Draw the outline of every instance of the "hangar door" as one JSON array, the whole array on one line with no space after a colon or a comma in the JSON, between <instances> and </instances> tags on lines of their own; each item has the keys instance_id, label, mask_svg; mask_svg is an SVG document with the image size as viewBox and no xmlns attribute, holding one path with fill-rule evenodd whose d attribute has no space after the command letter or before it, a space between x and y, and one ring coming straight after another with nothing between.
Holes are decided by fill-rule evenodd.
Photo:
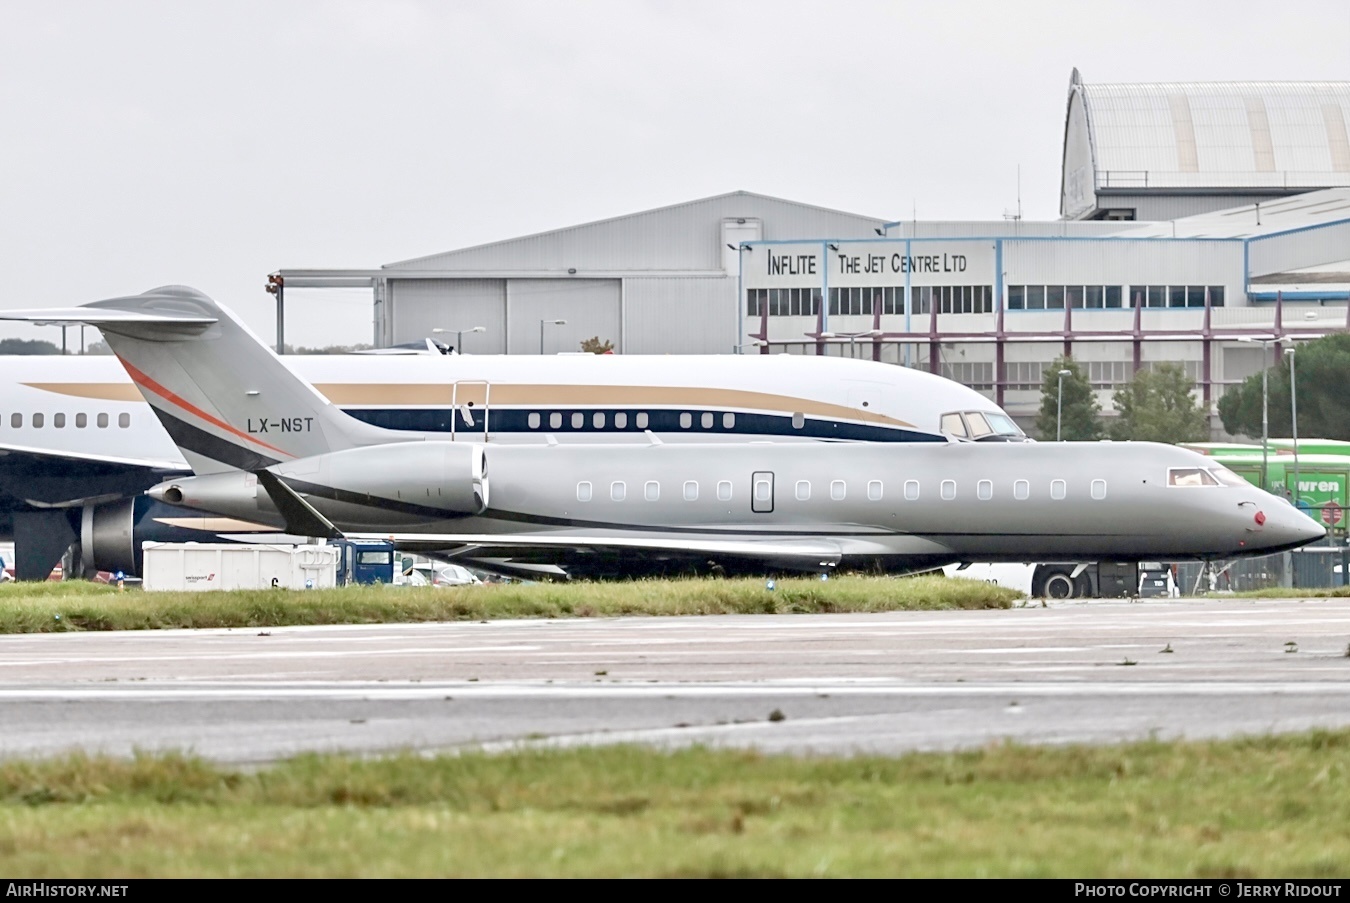
<instances>
[{"instance_id":1,"label":"hangar door","mask_svg":"<svg viewBox=\"0 0 1350 903\"><path fill-rule=\"evenodd\" d=\"M464 333L465 352L482 354L499 354L505 351L506 280L497 279L393 279L388 283L392 318L391 344L418 342L430 337L453 346L457 337L452 333L433 334L432 329L455 330L483 326L483 333Z\"/></svg>"},{"instance_id":2,"label":"hangar door","mask_svg":"<svg viewBox=\"0 0 1350 903\"><path fill-rule=\"evenodd\" d=\"M615 353L621 352L620 326L621 282L616 279L588 279L552 278L548 279L511 279L507 281L507 306L510 323L509 354L539 354L542 348L545 354L580 351L580 342L592 337L613 342ZM555 320L566 320L565 324L555 324Z\"/></svg>"}]
</instances>

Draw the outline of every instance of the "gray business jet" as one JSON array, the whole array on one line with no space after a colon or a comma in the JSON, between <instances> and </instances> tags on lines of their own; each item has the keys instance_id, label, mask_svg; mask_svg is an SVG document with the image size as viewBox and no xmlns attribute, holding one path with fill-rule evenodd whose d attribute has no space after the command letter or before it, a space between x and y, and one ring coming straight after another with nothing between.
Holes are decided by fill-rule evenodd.
<instances>
[{"instance_id":1,"label":"gray business jet","mask_svg":"<svg viewBox=\"0 0 1350 903\"><path fill-rule=\"evenodd\" d=\"M191 288L169 287L65 310L3 312L2 318L97 325L197 475L161 484L150 492L156 499L217 514L273 523L298 536L390 536L402 547L499 567L553 563L576 575L608 576L704 569L738 572L856 567L891 572L922 570L960 561L1034 561L1057 557L1121 560L1236 557L1291 549L1323 537L1320 524L1195 452L1154 443L945 443L818 445L795 443L568 445L487 445L383 429L349 417L281 363L232 313Z\"/></svg>"}]
</instances>

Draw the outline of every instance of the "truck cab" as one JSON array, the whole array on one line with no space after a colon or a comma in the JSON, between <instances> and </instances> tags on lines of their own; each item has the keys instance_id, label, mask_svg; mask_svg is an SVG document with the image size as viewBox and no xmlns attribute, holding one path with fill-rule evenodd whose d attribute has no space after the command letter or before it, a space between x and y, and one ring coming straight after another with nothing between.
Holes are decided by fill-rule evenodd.
<instances>
[{"instance_id":1,"label":"truck cab","mask_svg":"<svg viewBox=\"0 0 1350 903\"><path fill-rule=\"evenodd\" d=\"M341 539L333 542L341 551L338 564L338 586L357 584L366 585L380 584L391 585L395 583L396 569L396 551L393 543L386 540L371 540Z\"/></svg>"}]
</instances>

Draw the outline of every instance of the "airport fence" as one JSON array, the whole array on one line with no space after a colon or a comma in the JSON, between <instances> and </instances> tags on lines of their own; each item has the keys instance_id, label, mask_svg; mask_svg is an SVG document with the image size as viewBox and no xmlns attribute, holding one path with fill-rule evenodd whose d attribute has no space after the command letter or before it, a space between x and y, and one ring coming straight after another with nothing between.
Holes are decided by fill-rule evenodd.
<instances>
[{"instance_id":1,"label":"airport fence","mask_svg":"<svg viewBox=\"0 0 1350 903\"><path fill-rule=\"evenodd\" d=\"M1273 588L1331 588L1350 585L1350 547L1339 545L1305 547L1294 551L1247 559L1241 559L1214 568L1214 589L1221 591L1242 591ZM1176 584L1184 595L1210 590L1209 578L1204 562L1181 562L1173 565Z\"/></svg>"}]
</instances>

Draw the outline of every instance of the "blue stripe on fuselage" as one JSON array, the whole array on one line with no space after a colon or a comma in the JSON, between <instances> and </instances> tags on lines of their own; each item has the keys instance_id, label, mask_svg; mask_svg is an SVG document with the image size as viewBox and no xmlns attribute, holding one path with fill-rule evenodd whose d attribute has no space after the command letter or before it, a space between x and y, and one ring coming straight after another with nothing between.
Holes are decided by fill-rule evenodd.
<instances>
[{"instance_id":1,"label":"blue stripe on fuselage","mask_svg":"<svg viewBox=\"0 0 1350 903\"><path fill-rule=\"evenodd\" d=\"M947 437L906 427L833 421L807 417L800 428L793 427L792 416L756 413L691 410L654 410L632 411L609 408L572 408L523 410L493 407L487 413L490 434L641 434L646 430L661 433L751 438L776 436L815 439L894 442L947 442ZM472 414L474 420L471 425L462 413L450 408L343 408L346 413L360 420L384 428L422 432L452 432L470 434L483 432L484 411L476 408ZM626 424L622 428L614 426L615 414L626 414ZM648 416L646 427L637 427L638 413ZM728 413L734 413L734 423L727 427L723 416ZM681 427L681 416L690 416L690 427ZM704 414L711 414L712 426L703 426ZM560 416L560 426L551 426L551 416ZM574 415L581 415L581 426L573 427ZM531 415L537 416L538 426L530 427ZM596 425L596 414L604 415L600 426Z\"/></svg>"}]
</instances>

